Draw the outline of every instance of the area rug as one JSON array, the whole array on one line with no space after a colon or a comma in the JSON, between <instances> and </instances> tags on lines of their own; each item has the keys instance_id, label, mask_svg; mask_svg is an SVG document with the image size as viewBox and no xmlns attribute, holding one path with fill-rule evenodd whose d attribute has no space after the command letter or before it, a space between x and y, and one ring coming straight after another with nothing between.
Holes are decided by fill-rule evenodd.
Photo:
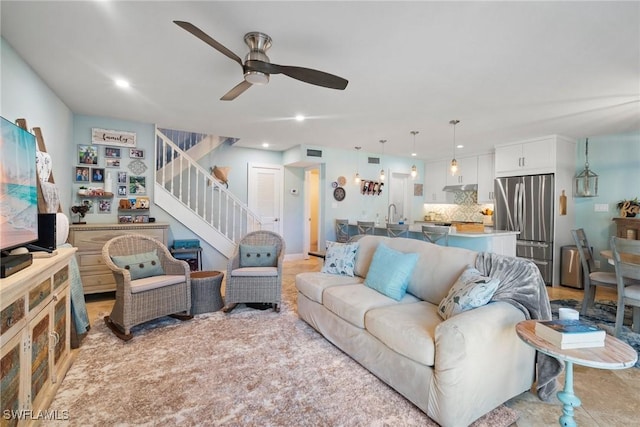
<instances>
[{"instance_id":1,"label":"area rug","mask_svg":"<svg viewBox=\"0 0 640 427\"><path fill-rule=\"evenodd\" d=\"M44 425L111 426L139 425L144 426L199 426L208 425L231 426L437 426L423 412L331 344L298 317L295 308L295 293L290 282L283 290L284 302L280 313L252 309L241 305L228 315L221 312L198 315L192 320L183 322L167 317L134 328L132 340L125 343L116 338L99 319L84 340L76 359L51 405L50 410L68 411L69 421L44 423ZM518 412L503 405L473 423L477 427L509 426L517 420Z\"/></svg>"},{"instance_id":2,"label":"area rug","mask_svg":"<svg viewBox=\"0 0 640 427\"><path fill-rule=\"evenodd\" d=\"M603 300L595 302L593 307L588 310L587 315L580 315L580 319L588 323L605 330L608 334L613 335L616 314L617 302ZM640 356L640 334L633 332L628 325L631 325L632 312L630 307L625 307L625 319L623 323L623 327L619 338L624 341L636 350ZM564 307L574 308L579 311L583 302L572 299L561 299L550 301L554 319L558 317L558 307ZM635 368L640 368L640 359L635 364Z\"/></svg>"}]
</instances>

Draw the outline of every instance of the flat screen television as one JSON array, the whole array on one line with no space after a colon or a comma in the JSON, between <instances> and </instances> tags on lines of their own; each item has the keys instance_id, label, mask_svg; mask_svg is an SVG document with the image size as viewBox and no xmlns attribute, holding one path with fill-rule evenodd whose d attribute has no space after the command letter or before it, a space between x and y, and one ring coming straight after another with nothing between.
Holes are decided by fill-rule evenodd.
<instances>
[{"instance_id":1,"label":"flat screen television","mask_svg":"<svg viewBox=\"0 0 640 427\"><path fill-rule=\"evenodd\" d=\"M36 159L36 143L35 136L5 118L0 117L0 250L4 256L13 248L24 246L38 240L38 213Z\"/></svg>"}]
</instances>

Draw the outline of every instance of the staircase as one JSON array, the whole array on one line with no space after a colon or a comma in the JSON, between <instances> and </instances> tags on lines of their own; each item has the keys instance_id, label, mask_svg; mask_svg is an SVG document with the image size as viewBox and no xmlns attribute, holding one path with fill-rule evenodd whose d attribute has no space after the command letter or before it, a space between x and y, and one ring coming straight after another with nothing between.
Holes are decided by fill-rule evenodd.
<instances>
[{"instance_id":1,"label":"staircase","mask_svg":"<svg viewBox=\"0 0 640 427\"><path fill-rule=\"evenodd\" d=\"M205 241L227 257L231 257L238 241L247 233L262 228L259 217L215 179L208 171L198 164L197 160L209 152L222 142L218 138L207 135L160 129L156 129L156 164L154 180L154 202Z\"/></svg>"}]
</instances>

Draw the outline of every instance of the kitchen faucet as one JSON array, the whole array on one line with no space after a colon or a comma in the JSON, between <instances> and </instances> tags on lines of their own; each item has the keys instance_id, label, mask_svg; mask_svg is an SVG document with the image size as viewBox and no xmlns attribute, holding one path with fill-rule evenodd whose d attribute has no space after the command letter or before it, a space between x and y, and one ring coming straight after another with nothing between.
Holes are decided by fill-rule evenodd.
<instances>
[{"instance_id":1,"label":"kitchen faucet","mask_svg":"<svg viewBox=\"0 0 640 427\"><path fill-rule=\"evenodd\" d=\"M397 212L397 208L395 204L393 203L391 203L388 207L388 214L387 219L388 217L388 223L394 223L393 218L393 217L391 214L391 208L393 207L394 212L394 216Z\"/></svg>"}]
</instances>

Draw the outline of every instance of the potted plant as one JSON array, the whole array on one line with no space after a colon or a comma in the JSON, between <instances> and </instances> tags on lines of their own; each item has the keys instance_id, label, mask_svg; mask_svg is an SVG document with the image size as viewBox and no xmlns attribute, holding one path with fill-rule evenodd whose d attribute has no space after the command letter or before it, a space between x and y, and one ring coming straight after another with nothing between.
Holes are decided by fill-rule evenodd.
<instances>
[{"instance_id":1,"label":"potted plant","mask_svg":"<svg viewBox=\"0 0 640 427\"><path fill-rule=\"evenodd\" d=\"M621 217L635 217L640 211L640 202L637 197L629 200L623 199L617 203L617 208L619 209Z\"/></svg>"}]
</instances>

